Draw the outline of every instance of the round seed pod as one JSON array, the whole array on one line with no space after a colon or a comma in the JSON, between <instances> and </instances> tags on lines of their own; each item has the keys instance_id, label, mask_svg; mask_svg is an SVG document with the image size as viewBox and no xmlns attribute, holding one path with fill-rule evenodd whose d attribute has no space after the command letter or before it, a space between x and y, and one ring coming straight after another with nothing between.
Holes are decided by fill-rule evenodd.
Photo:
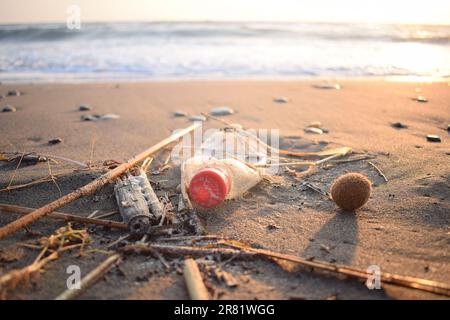
<instances>
[{"instance_id":1,"label":"round seed pod","mask_svg":"<svg viewBox=\"0 0 450 320\"><path fill-rule=\"evenodd\" d=\"M337 178L333 183L331 187L331 195L333 200L339 207L345 211L351 212L363 206L368 200L371 194L371 183L369 179L365 176L361 174L357 173L348 173Z\"/></svg>"}]
</instances>

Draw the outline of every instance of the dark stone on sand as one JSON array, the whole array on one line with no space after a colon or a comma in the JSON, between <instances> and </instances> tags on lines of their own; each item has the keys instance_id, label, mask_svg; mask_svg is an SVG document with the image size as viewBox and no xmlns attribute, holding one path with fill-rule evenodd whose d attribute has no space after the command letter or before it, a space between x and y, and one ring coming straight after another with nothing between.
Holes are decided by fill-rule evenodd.
<instances>
[{"instance_id":1,"label":"dark stone on sand","mask_svg":"<svg viewBox=\"0 0 450 320\"><path fill-rule=\"evenodd\" d=\"M49 139L48 144L52 145L59 144L63 142L63 139L59 138L55 138L50 140Z\"/></svg>"},{"instance_id":2,"label":"dark stone on sand","mask_svg":"<svg viewBox=\"0 0 450 320\"><path fill-rule=\"evenodd\" d=\"M392 123L391 126L394 128L399 129L403 129L408 128L408 126L400 122L394 122L396 123Z\"/></svg>"},{"instance_id":3,"label":"dark stone on sand","mask_svg":"<svg viewBox=\"0 0 450 320\"><path fill-rule=\"evenodd\" d=\"M16 112L17 110L16 108L10 105L6 105L2 110L2 112Z\"/></svg>"},{"instance_id":4,"label":"dark stone on sand","mask_svg":"<svg viewBox=\"0 0 450 320\"><path fill-rule=\"evenodd\" d=\"M10 90L9 92L8 90L7 96L20 96L21 94L21 92L17 90Z\"/></svg>"},{"instance_id":5,"label":"dark stone on sand","mask_svg":"<svg viewBox=\"0 0 450 320\"><path fill-rule=\"evenodd\" d=\"M185 117L187 116L187 112L179 110L174 112L173 111L173 116L176 117Z\"/></svg>"},{"instance_id":6,"label":"dark stone on sand","mask_svg":"<svg viewBox=\"0 0 450 320\"><path fill-rule=\"evenodd\" d=\"M100 119L100 116L98 115L82 115L81 117L81 121L96 121Z\"/></svg>"},{"instance_id":7,"label":"dark stone on sand","mask_svg":"<svg viewBox=\"0 0 450 320\"><path fill-rule=\"evenodd\" d=\"M432 142L441 142L441 138L437 135L427 135L427 141Z\"/></svg>"},{"instance_id":8,"label":"dark stone on sand","mask_svg":"<svg viewBox=\"0 0 450 320\"><path fill-rule=\"evenodd\" d=\"M450 132L450 124L448 124L447 131Z\"/></svg>"},{"instance_id":9,"label":"dark stone on sand","mask_svg":"<svg viewBox=\"0 0 450 320\"><path fill-rule=\"evenodd\" d=\"M79 111L88 111L92 110L92 107L88 105L82 104L84 105L80 105L79 107Z\"/></svg>"},{"instance_id":10,"label":"dark stone on sand","mask_svg":"<svg viewBox=\"0 0 450 320\"><path fill-rule=\"evenodd\" d=\"M287 103L288 101L289 100L285 97L277 97L273 99L275 101L273 102L280 103Z\"/></svg>"}]
</instances>

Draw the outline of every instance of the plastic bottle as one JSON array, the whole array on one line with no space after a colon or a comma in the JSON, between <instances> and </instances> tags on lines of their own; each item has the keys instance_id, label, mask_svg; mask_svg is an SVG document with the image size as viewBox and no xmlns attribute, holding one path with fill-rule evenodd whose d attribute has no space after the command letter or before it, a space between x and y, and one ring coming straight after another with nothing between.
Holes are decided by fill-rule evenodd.
<instances>
[{"instance_id":1,"label":"plastic bottle","mask_svg":"<svg viewBox=\"0 0 450 320\"><path fill-rule=\"evenodd\" d=\"M232 158L217 159L213 157L207 158L202 156L190 158L183 163L183 169L184 181L187 183L189 196L192 201L199 206L205 208L211 208L221 203L226 199L230 199L238 197L254 186L262 180L262 175L260 171L239 160Z\"/></svg>"}]
</instances>

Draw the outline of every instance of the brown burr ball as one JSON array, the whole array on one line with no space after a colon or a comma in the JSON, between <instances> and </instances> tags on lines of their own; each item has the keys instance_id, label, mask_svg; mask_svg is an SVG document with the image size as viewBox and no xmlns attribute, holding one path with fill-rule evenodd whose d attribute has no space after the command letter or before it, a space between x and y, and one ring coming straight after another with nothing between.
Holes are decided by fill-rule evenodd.
<instances>
[{"instance_id":1,"label":"brown burr ball","mask_svg":"<svg viewBox=\"0 0 450 320\"><path fill-rule=\"evenodd\" d=\"M345 211L351 212L363 206L368 200L371 194L371 183L369 179L364 175L355 172L345 174L337 178L333 183L331 187L331 196L334 201L339 207Z\"/></svg>"}]
</instances>

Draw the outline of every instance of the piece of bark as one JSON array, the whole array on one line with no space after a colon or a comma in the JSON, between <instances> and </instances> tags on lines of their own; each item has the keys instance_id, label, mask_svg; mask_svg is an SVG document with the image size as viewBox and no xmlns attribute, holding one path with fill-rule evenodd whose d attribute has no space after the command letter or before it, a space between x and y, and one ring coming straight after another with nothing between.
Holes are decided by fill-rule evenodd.
<instances>
[{"instance_id":1,"label":"piece of bark","mask_svg":"<svg viewBox=\"0 0 450 320\"><path fill-rule=\"evenodd\" d=\"M200 271L196 262L191 258L185 260L185 266L184 264L183 274L189 294L191 300L209 300L209 295L202 278Z\"/></svg>"}]
</instances>

